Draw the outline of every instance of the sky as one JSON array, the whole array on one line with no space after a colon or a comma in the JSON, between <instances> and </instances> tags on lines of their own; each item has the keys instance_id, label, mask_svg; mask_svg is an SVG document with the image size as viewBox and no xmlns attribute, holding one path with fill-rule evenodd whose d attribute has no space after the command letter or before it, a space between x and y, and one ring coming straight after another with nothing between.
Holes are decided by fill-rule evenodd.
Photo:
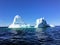
<instances>
[{"instance_id":1,"label":"sky","mask_svg":"<svg viewBox=\"0 0 60 45\"><path fill-rule=\"evenodd\" d=\"M15 15L17 15L21 16L25 23L31 24L35 24L36 20L37 19L43 17L44 17L48 24L59 25L60 25L60 0L0 0L0 26L6 26L10 25L13 21Z\"/></svg>"}]
</instances>

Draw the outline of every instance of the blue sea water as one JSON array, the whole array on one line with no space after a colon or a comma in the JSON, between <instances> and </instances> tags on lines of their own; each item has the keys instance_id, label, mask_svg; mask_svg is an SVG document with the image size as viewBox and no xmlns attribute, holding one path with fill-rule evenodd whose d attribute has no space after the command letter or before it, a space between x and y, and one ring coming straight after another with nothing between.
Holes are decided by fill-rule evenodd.
<instances>
[{"instance_id":1,"label":"blue sea water","mask_svg":"<svg viewBox=\"0 0 60 45\"><path fill-rule=\"evenodd\" d=\"M45 28L36 28L38 29L32 28L21 29L19 28L20 29L16 28L18 29L13 29L6 27L0 27L0 45L60 45L60 27L58 26L52 28L51 27Z\"/></svg>"}]
</instances>

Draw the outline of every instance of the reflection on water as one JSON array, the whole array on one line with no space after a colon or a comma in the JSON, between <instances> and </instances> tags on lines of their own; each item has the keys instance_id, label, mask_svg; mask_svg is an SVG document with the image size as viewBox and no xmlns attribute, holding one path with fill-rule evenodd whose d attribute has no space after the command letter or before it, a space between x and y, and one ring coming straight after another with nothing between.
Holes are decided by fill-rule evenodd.
<instances>
[{"instance_id":1,"label":"reflection on water","mask_svg":"<svg viewBox=\"0 0 60 45\"><path fill-rule=\"evenodd\" d=\"M40 28L34 29L36 28L32 28L20 29L22 28L18 29L10 29L6 27L0 27L0 45L60 45L60 27L58 28L59 27L51 28Z\"/></svg>"}]
</instances>

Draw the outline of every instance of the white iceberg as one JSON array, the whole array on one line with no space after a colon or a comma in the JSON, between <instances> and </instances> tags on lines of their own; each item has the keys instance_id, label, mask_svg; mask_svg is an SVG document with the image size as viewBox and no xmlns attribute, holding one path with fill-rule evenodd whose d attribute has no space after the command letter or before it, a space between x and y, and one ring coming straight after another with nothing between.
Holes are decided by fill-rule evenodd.
<instances>
[{"instance_id":1,"label":"white iceberg","mask_svg":"<svg viewBox=\"0 0 60 45\"><path fill-rule=\"evenodd\" d=\"M36 20L36 23L35 28L38 28L45 27L49 26L44 18L40 18Z\"/></svg>"},{"instance_id":2,"label":"white iceberg","mask_svg":"<svg viewBox=\"0 0 60 45\"><path fill-rule=\"evenodd\" d=\"M19 15L16 15L14 18L14 19L12 23L13 24L10 24L8 28L33 28L31 27L35 28L39 28L48 27L56 27L53 25L48 25L45 19L44 18L40 18L36 20L36 25L32 26L29 24L25 24L24 22Z\"/></svg>"},{"instance_id":3,"label":"white iceberg","mask_svg":"<svg viewBox=\"0 0 60 45\"><path fill-rule=\"evenodd\" d=\"M10 24L8 28L27 28L25 27L29 28L31 26L29 24L25 24L19 15L16 15L14 18L13 23L11 25Z\"/></svg>"}]
</instances>

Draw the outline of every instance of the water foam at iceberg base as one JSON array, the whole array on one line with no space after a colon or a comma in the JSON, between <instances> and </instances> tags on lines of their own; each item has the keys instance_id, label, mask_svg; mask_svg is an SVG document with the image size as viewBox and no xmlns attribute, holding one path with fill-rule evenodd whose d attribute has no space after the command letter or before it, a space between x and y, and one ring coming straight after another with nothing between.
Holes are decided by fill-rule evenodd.
<instances>
[{"instance_id":1,"label":"water foam at iceberg base","mask_svg":"<svg viewBox=\"0 0 60 45\"><path fill-rule=\"evenodd\" d=\"M34 26L29 25L31 24L25 24L19 15L16 15L14 18L13 23L11 25L10 24L8 28L33 28L31 27L36 28L49 27L56 27L53 25L48 25L45 19L44 18L40 18L36 20L36 25Z\"/></svg>"}]
</instances>

